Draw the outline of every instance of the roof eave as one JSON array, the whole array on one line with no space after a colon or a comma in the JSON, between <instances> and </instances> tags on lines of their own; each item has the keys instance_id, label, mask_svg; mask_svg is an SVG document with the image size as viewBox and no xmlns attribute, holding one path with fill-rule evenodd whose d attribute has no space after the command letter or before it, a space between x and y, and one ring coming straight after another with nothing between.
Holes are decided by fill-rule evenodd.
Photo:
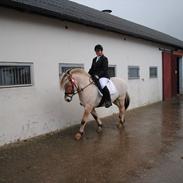
<instances>
[{"instance_id":1,"label":"roof eave","mask_svg":"<svg viewBox=\"0 0 183 183\"><path fill-rule=\"evenodd\" d=\"M35 13L41 15L42 15L53 18L59 19L63 21L68 21L92 27L97 28L108 31L118 33L136 38L145 40L150 41L156 43L165 44L169 46L172 46L178 49L183 49L183 46L178 46L180 45L169 43L171 42L162 41L155 39L154 39L151 37L146 36L138 34L128 31L126 31L109 26L104 25L106 24L101 24L87 20L82 18L78 18L74 16L70 16L60 13L62 12L57 12L46 9L39 7L32 6L27 4L22 4L18 2L7 0L3 0L0 2L0 6L1 5L5 7L16 9L23 11L26 11L30 13Z\"/></svg>"}]
</instances>

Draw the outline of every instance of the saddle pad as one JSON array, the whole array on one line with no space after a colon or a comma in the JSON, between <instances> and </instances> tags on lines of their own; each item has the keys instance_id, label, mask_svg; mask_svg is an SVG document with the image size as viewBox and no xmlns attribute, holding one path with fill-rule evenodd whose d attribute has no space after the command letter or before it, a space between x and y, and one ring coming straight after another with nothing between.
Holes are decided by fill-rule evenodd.
<instances>
[{"instance_id":1,"label":"saddle pad","mask_svg":"<svg viewBox=\"0 0 183 183\"><path fill-rule=\"evenodd\" d=\"M117 91L117 90L114 84L110 79L107 84L107 87L111 95L116 93Z\"/></svg>"},{"instance_id":2,"label":"saddle pad","mask_svg":"<svg viewBox=\"0 0 183 183\"><path fill-rule=\"evenodd\" d=\"M114 94L118 91L117 90L114 84L111 80L108 80L107 84L106 85L110 93L110 95ZM98 90L101 96L103 96L103 94L99 91L101 90Z\"/></svg>"}]
</instances>

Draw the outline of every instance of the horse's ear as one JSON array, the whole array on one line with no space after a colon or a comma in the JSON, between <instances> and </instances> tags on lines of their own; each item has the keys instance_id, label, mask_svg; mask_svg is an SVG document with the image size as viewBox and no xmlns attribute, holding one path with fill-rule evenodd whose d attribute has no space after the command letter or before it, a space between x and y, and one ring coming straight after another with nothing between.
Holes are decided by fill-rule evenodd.
<instances>
[{"instance_id":1,"label":"horse's ear","mask_svg":"<svg viewBox=\"0 0 183 183\"><path fill-rule=\"evenodd\" d=\"M74 68L71 68L67 70L66 69L65 74L69 75L71 70Z\"/></svg>"}]
</instances>

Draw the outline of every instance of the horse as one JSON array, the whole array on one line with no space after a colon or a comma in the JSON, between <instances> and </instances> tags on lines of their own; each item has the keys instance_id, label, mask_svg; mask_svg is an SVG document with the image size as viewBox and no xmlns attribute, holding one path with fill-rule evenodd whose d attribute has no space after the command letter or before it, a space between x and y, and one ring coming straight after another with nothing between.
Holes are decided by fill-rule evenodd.
<instances>
[{"instance_id":1,"label":"horse","mask_svg":"<svg viewBox=\"0 0 183 183\"><path fill-rule=\"evenodd\" d=\"M95 109L101 105L101 101L102 97L97 87L93 81L90 75L83 69L78 68L74 68L68 70L64 73L61 75L60 82L60 89L65 90L65 94L64 98L66 102L71 102L74 95L78 94L80 102L80 104L84 107L84 111L79 130L75 135L75 140L79 140L82 138L87 121L90 114L93 116L96 121L98 125L97 133L98 131L98 133L102 132L102 122L99 118L97 113ZM130 102L130 98L127 91L127 86L124 80L121 79L116 77L112 77L110 80L112 81L116 88L116 93L115 93L111 95L111 99L112 103L116 105L118 107L119 111L119 123L117 124L118 128L120 128L124 125L125 119L125 112L128 107Z\"/></svg>"}]
</instances>

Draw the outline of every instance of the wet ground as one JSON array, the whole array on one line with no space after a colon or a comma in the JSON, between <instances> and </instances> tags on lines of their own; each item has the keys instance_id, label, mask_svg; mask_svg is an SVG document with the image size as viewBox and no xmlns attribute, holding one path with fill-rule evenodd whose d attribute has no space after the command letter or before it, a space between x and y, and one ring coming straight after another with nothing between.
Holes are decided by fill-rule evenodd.
<instances>
[{"instance_id":1,"label":"wet ground","mask_svg":"<svg viewBox=\"0 0 183 183\"><path fill-rule=\"evenodd\" d=\"M23 142L7 146L0 149L0 183L183 183L183 96L167 102L162 102L133 110L127 112L126 119L125 128L120 130L116 128L117 114L103 119L103 134L96 134L96 124L92 122L88 124L84 138L80 141L75 141L73 137L79 126L72 127L60 132Z\"/></svg>"}]
</instances>

